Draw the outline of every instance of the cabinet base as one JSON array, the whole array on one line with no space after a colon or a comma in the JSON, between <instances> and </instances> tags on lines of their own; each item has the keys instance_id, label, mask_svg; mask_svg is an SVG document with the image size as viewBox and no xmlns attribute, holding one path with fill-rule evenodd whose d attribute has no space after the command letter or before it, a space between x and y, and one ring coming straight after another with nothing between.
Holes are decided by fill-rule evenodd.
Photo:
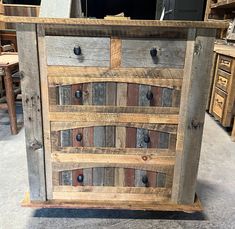
<instances>
[{"instance_id":1,"label":"cabinet base","mask_svg":"<svg viewBox=\"0 0 235 229\"><path fill-rule=\"evenodd\" d=\"M82 201L74 202L53 200L41 202L35 202L30 201L30 196L29 192L25 192L25 197L21 204L22 207L39 208L58 208L81 209L111 209L130 210L134 210L157 211L174 211L185 212L190 213L203 211L203 209L200 201L196 194L195 199L195 200L194 204L190 205L172 204L174 203L166 202L157 203L151 202L142 202L138 201L134 202L128 202L114 201L110 202L98 201Z\"/></svg>"}]
</instances>

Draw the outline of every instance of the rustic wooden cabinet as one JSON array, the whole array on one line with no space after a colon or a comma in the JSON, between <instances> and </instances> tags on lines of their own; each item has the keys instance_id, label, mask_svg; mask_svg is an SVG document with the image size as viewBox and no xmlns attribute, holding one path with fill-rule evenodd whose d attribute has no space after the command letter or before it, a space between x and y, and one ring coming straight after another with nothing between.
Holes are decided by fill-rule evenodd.
<instances>
[{"instance_id":1,"label":"rustic wooden cabinet","mask_svg":"<svg viewBox=\"0 0 235 229\"><path fill-rule=\"evenodd\" d=\"M213 77L214 80L212 92L209 112L225 127L229 127L233 126L232 136L232 140L235 140L235 128L234 124L235 108L235 70L234 72L235 66L235 48L231 46L223 45L216 45L214 50L216 54L215 63L215 69Z\"/></svg>"},{"instance_id":2,"label":"rustic wooden cabinet","mask_svg":"<svg viewBox=\"0 0 235 229\"><path fill-rule=\"evenodd\" d=\"M17 32L22 80L30 191L30 202L24 202L25 206L110 208L156 210L173 210L194 211L201 210L200 204L195 196L196 183L204 119L215 33L217 29L228 25L219 23L127 20L77 19L60 19L40 18L36 19L14 18L18 21ZM6 22L15 19L5 17Z\"/></svg>"}]
</instances>

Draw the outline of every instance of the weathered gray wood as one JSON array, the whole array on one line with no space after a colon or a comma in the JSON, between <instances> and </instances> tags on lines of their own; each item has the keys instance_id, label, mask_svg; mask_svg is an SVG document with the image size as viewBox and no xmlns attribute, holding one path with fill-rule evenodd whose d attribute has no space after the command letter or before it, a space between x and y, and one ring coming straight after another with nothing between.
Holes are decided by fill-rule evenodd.
<instances>
[{"instance_id":1,"label":"weathered gray wood","mask_svg":"<svg viewBox=\"0 0 235 229\"><path fill-rule=\"evenodd\" d=\"M172 98L173 90L168 88L163 88L162 95L162 107L171 107L172 105Z\"/></svg>"},{"instance_id":2,"label":"weathered gray wood","mask_svg":"<svg viewBox=\"0 0 235 229\"><path fill-rule=\"evenodd\" d=\"M62 105L70 105L71 103L71 86L60 86L58 91L59 93L59 104ZM67 147L72 146L72 134L71 130L60 131L61 135L60 137L61 139L61 146L63 147ZM61 185L72 185L72 171L64 171L62 172L61 173Z\"/></svg>"},{"instance_id":3,"label":"weathered gray wood","mask_svg":"<svg viewBox=\"0 0 235 229\"><path fill-rule=\"evenodd\" d=\"M95 105L105 105L106 103L106 87L105 83L95 83L93 84L92 93L92 104ZM98 127L94 127L94 146L97 147L105 147L106 145L106 136L105 138L106 131L105 126L102 126ZM93 185L98 186L103 186L104 184L104 176L105 176L104 172L104 168L93 168Z\"/></svg>"},{"instance_id":4,"label":"weathered gray wood","mask_svg":"<svg viewBox=\"0 0 235 229\"><path fill-rule=\"evenodd\" d=\"M165 187L166 181L166 174L164 173L157 173L157 182L156 186L159 187Z\"/></svg>"},{"instance_id":5,"label":"weathered gray wood","mask_svg":"<svg viewBox=\"0 0 235 229\"><path fill-rule=\"evenodd\" d=\"M30 193L30 199L33 201L46 201L45 173L43 141L42 119L40 83L38 61L37 41L36 32L36 26L31 24L26 25L22 24L17 24L17 40L18 44L22 44L18 48L20 62L19 66L23 77L21 81L22 93L22 98L24 113L24 121L26 141L26 145L28 168L29 181Z\"/></svg>"},{"instance_id":6,"label":"weathered gray wood","mask_svg":"<svg viewBox=\"0 0 235 229\"><path fill-rule=\"evenodd\" d=\"M171 67L182 68L184 64L185 56L186 45L186 41L182 40L166 40L168 39L163 40L131 39L123 39L122 42L122 61L121 66L124 67ZM149 51L153 48L157 48L157 58L152 58Z\"/></svg>"},{"instance_id":7,"label":"weathered gray wood","mask_svg":"<svg viewBox=\"0 0 235 229\"><path fill-rule=\"evenodd\" d=\"M142 85L140 85L139 88L139 106L148 106L150 105L150 101L147 99L146 95L151 88L150 86ZM148 144L145 142L144 141L144 136L149 134L147 129L139 128L137 129L136 140L136 147L139 148L148 148ZM138 187L145 187L145 185L142 181L142 177L146 175L147 173L146 171L142 170L135 170L135 186Z\"/></svg>"},{"instance_id":8,"label":"weathered gray wood","mask_svg":"<svg viewBox=\"0 0 235 229\"><path fill-rule=\"evenodd\" d=\"M40 12L39 17L43 17L58 18L68 18L70 17L72 0L60 0L58 4L58 1L45 0L41 0Z\"/></svg>"},{"instance_id":9,"label":"weathered gray wood","mask_svg":"<svg viewBox=\"0 0 235 229\"><path fill-rule=\"evenodd\" d=\"M202 135L204 123L205 112L209 88L209 78L212 62L212 57L215 33L216 31L212 29L208 30L200 29L196 31L196 29L190 29L188 37L187 48L182 94L180 109L180 123L178 129L176 152L176 162L174 172L174 177L172 197L172 201L179 204L190 204L194 203L196 183L201 145ZM196 40L194 40L196 36Z\"/></svg>"},{"instance_id":10,"label":"weathered gray wood","mask_svg":"<svg viewBox=\"0 0 235 229\"><path fill-rule=\"evenodd\" d=\"M116 104L117 86L117 84L115 83L106 83L106 105L111 106L111 105L115 106ZM106 126L105 141L106 139L106 147L115 147L115 130L116 132L115 126ZM114 172L114 168L105 168L104 175L104 185L107 186L114 186L114 177L115 179Z\"/></svg>"},{"instance_id":11,"label":"weathered gray wood","mask_svg":"<svg viewBox=\"0 0 235 229\"><path fill-rule=\"evenodd\" d=\"M110 39L108 38L81 37L70 37L50 36L46 36L47 58L48 65L56 65L79 66L93 66L93 67L97 66L102 67L110 65ZM74 55L74 47L78 45L81 49L81 55Z\"/></svg>"}]
</instances>

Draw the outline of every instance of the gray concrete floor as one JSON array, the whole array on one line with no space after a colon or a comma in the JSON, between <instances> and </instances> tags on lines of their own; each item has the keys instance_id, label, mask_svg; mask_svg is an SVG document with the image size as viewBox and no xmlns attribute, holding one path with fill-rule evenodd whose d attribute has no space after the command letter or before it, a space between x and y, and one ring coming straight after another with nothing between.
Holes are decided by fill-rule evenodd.
<instances>
[{"instance_id":1,"label":"gray concrete floor","mask_svg":"<svg viewBox=\"0 0 235 229\"><path fill-rule=\"evenodd\" d=\"M28 190L27 172L26 157L24 139L24 132L23 128L17 136L11 136L9 128L7 114L1 111L0 114L0 210L0 229L43 228L111 228L172 228L235 228L235 143L232 143L227 133L207 114L206 117L198 179L197 192L203 205L205 210L201 213L197 213L191 214L175 212L157 212L102 210L83 210L61 209L40 209L38 210L20 207L20 202L23 198L24 192ZM22 111L18 105L18 118L22 123Z\"/></svg>"}]
</instances>

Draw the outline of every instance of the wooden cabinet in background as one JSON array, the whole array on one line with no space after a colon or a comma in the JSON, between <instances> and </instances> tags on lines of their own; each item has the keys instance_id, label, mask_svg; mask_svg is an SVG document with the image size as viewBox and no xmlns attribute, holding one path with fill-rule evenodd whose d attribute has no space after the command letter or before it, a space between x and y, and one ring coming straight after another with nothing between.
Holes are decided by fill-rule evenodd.
<instances>
[{"instance_id":1,"label":"wooden cabinet in background","mask_svg":"<svg viewBox=\"0 0 235 229\"><path fill-rule=\"evenodd\" d=\"M235 128L234 124L235 108L235 47L226 45L215 45L214 51L216 56L215 60L216 62L214 65L215 70L213 75L214 80L211 98L210 103L210 108L209 113L213 115L224 127L229 127L233 126L232 138L235 142Z\"/></svg>"}]
</instances>

